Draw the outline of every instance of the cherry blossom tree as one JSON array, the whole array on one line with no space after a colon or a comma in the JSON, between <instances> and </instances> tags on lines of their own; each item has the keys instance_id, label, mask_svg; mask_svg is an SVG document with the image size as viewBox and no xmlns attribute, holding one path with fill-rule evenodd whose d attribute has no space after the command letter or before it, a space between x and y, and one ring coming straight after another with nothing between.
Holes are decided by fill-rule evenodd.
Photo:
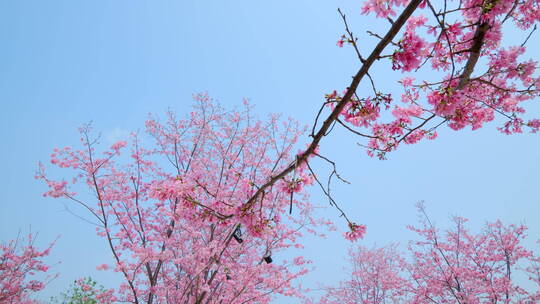
<instances>
[{"instance_id":1,"label":"cherry blossom tree","mask_svg":"<svg viewBox=\"0 0 540 304\"><path fill-rule=\"evenodd\" d=\"M391 246L378 248L370 248L359 246L354 249L349 249L349 260L351 267L349 275L351 279L340 283L336 288L326 288L327 292L317 303L324 304L340 303L345 304L354 304L359 303L364 304L401 303L403 298L407 295L410 288L410 282L405 279L401 274L406 271L406 264L404 260L400 255L395 246Z\"/></svg>"},{"instance_id":2,"label":"cherry blossom tree","mask_svg":"<svg viewBox=\"0 0 540 304\"><path fill-rule=\"evenodd\" d=\"M50 267L43 262L43 258L49 254L53 244L49 245L46 249L40 250L34 245L35 235L30 234L25 238L18 237L14 240L0 244L0 303L19 304L25 304L38 303L29 297L33 293L42 290L50 280L56 276L40 276L39 273L46 273Z\"/></svg>"},{"instance_id":3,"label":"cherry blossom tree","mask_svg":"<svg viewBox=\"0 0 540 304\"><path fill-rule=\"evenodd\" d=\"M420 210L424 216L419 226L408 227L419 235L419 239L410 242L406 256L400 253L393 247L369 249L359 247L351 251L350 256L353 271L350 275L350 279L341 283L339 287L330 289L320 302L325 304L338 303L457 303L463 304L484 303L537 303L540 299L540 283L538 279L538 257L522 245L526 229L524 225L506 225L499 221L486 224L481 232L476 234L470 232L466 227L466 219L459 217L453 217L453 226L443 233L434 226L421 205Z\"/></svg>"},{"instance_id":4,"label":"cherry blossom tree","mask_svg":"<svg viewBox=\"0 0 540 304\"><path fill-rule=\"evenodd\" d=\"M51 163L61 168L71 169L72 177L54 180L45 173L45 167L41 166L37 176L48 184L50 190L44 195L56 198L67 198L84 207L92 215L99 235L105 239L114 258L112 265L104 264L97 267L102 270L110 268L122 274L124 282L117 291L116 297L120 301L135 303L268 303L275 292L289 296L300 296L300 289L292 282L307 271L307 261L300 257L287 261L272 263L279 252L288 247L302 247L300 240L303 231L315 232L314 227L327 223L310 217L313 208L302 191L303 187L311 182L311 178L300 165L293 176L272 187L249 208L242 205L266 178L284 167L294 155L292 150L299 134L297 123L291 120L283 121L272 115L266 123L253 118L247 102L243 111L226 111L204 94L195 95L196 106L187 119L177 119L173 113L168 113L165 123L151 117L145 124L149 139L132 133L128 151L125 155L121 152L128 149L126 141L117 142L99 155L99 139L93 139L89 126L81 128L83 149L64 148L55 150L51 157ZM82 186L89 187L94 197L88 197L75 193ZM293 191L300 193L292 197Z\"/></svg>"}]
</instances>

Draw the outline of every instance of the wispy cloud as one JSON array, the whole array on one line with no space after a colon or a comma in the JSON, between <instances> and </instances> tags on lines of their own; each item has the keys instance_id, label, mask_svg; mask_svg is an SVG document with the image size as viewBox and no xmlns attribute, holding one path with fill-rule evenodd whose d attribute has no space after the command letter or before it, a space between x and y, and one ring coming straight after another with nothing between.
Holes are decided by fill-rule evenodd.
<instances>
[{"instance_id":1,"label":"wispy cloud","mask_svg":"<svg viewBox=\"0 0 540 304\"><path fill-rule=\"evenodd\" d=\"M107 139L108 144L112 144L117 142L121 140L127 140L130 134L130 132L126 130L117 127L112 130L106 133L105 136L106 141Z\"/></svg>"}]
</instances>

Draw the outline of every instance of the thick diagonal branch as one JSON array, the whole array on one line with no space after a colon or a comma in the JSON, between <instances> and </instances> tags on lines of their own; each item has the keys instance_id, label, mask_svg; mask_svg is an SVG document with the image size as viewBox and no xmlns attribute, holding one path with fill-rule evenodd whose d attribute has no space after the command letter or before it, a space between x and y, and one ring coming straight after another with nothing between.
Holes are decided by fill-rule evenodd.
<instances>
[{"instance_id":1,"label":"thick diagonal branch","mask_svg":"<svg viewBox=\"0 0 540 304\"><path fill-rule=\"evenodd\" d=\"M473 40L473 44L469 50L470 54L469 58L460 77L460 80L456 89L461 90L469 83L470 77L477 63L481 53L481 49L484 43L484 39L487 32L489 28L489 24L486 22L482 22L477 28L474 35Z\"/></svg>"},{"instance_id":2,"label":"thick diagonal branch","mask_svg":"<svg viewBox=\"0 0 540 304\"><path fill-rule=\"evenodd\" d=\"M387 33L379 42L353 78L348 88L346 93L341 100L337 104L334 109L326 119L318 131L313 137L312 141L307 149L296 157L296 160L283 170L277 174L273 176L255 192L243 206L243 211L249 210L266 189L270 187L278 181L286 176L298 166L306 161L310 155L312 155L322 139L335 121L339 116L345 106L351 99L363 77L368 73L372 65L379 57L385 48L399 32L403 26L422 1L423 0L412 0L394 23Z\"/></svg>"}]
</instances>

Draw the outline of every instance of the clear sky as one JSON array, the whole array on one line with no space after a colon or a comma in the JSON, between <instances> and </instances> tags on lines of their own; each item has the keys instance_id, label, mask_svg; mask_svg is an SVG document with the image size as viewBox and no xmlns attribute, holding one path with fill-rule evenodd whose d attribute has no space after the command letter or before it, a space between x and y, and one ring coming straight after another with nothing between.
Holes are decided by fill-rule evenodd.
<instances>
[{"instance_id":1,"label":"clear sky","mask_svg":"<svg viewBox=\"0 0 540 304\"><path fill-rule=\"evenodd\" d=\"M143 129L143 123L149 112L160 114L170 107L180 114L188 112L192 93L206 91L227 107L239 106L243 97L250 98L261 116L271 112L281 112L309 125L327 92L345 87L359 66L351 50L334 46L344 29L336 10L340 6L351 19L353 30L359 34L361 48L368 50L375 41L362 35L367 29L383 31L379 23L359 14L361 1L330 0L260 1L100 0L84 1L62 0L0 0L0 130L2 170L0 177L0 240L5 241L30 228L40 234L38 242L43 245L60 236L48 262L55 264L51 271L62 273L40 297L45 298L63 291L74 278L90 275L105 285L116 282L114 275L95 271L95 266L111 259L104 242L94 235L94 228L67 212L62 202L41 197L45 187L33 178L38 161L46 161L52 148L78 143L77 127L91 120L109 141L132 130ZM368 225L368 235L361 243L365 245L405 242L412 236L404 227L416 220L414 203L425 199L432 218L444 227L450 215L460 215L471 219L474 230L486 221L500 218L507 222L525 223L530 227L528 243L531 247L540 236L539 136L527 134L508 136L498 133L495 123L477 131L441 131L437 140L401 148L384 162L367 157L352 135L338 130L322 143L321 151L336 161L342 173L353 185L335 185L334 194L353 220ZM305 256L313 260L316 269L306 277L304 285L331 284L342 278L348 244L341 236L346 227L330 207L323 214L337 221L340 230L324 240L307 239ZM379 64L373 74L380 85L392 89L394 84L388 76L390 64ZM530 42L530 54L540 53L538 34ZM538 100L527 104L532 116L540 117ZM326 202L319 191L313 190L312 201L322 204ZM513 42L522 41L525 35L510 31ZM292 303L286 299L277 299L275 303Z\"/></svg>"}]
</instances>

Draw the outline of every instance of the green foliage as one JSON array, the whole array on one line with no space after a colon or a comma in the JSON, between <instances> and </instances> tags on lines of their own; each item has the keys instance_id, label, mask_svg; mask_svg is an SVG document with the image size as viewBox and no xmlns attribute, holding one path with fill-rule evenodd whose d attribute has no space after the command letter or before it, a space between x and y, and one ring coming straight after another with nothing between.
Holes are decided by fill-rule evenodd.
<instances>
[{"instance_id":1,"label":"green foliage","mask_svg":"<svg viewBox=\"0 0 540 304\"><path fill-rule=\"evenodd\" d=\"M50 303L57 304L99 304L95 297L96 295L105 291L104 287L101 285L97 286L97 282L90 277L87 277L74 281L67 292L63 293L58 297L52 297Z\"/></svg>"}]
</instances>

